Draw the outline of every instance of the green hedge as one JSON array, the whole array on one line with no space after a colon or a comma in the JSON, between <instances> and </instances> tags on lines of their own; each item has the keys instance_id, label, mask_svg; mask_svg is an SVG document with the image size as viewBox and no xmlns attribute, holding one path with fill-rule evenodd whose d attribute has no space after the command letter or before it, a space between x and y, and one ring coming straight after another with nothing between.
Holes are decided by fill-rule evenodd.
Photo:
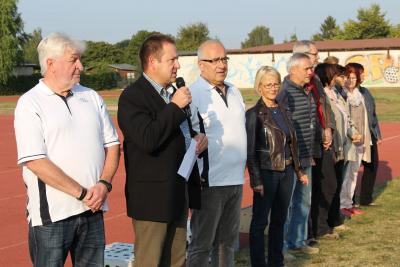
<instances>
[{"instance_id":1,"label":"green hedge","mask_svg":"<svg viewBox=\"0 0 400 267\"><path fill-rule=\"evenodd\" d=\"M91 88L95 90L110 89L118 87L121 88L125 87L127 83L126 79L121 79L119 75L114 72L103 72L99 73L87 74L82 73L80 83L84 86ZM24 93L30 89L35 86L42 77L40 73L36 73L29 76L17 76L19 77L12 76L6 85L0 85L0 95L20 95Z\"/></svg>"},{"instance_id":2,"label":"green hedge","mask_svg":"<svg viewBox=\"0 0 400 267\"><path fill-rule=\"evenodd\" d=\"M100 72L102 73L82 74L81 75L81 79L80 83L84 86L91 88L95 90L110 89L118 87L119 82L122 80L118 74L114 72Z\"/></svg>"},{"instance_id":3,"label":"green hedge","mask_svg":"<svg viewBox=\"0 0 400 267\"><path fill-rule=\"evenodd\" d=\"M35 74L28 76L20 76L16 77L14 76L10 77L6 85L4 85L0 84L0 95L19 95L24 93L30 89L35 86L42 77L40 73L35 73Z\"/></svg>"}]
</instances>

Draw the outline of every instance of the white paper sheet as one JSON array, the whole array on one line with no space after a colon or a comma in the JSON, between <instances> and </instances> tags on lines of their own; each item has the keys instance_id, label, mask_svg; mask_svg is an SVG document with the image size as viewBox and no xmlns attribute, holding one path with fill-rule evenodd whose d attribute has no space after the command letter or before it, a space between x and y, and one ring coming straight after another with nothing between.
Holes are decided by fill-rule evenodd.
<instances>
[{"instance_id":1,"label":"white paper sheet","mask_svg":"<svg viewBox=\"0 0 400 267\"><path fill-rule=\"evenodd\" d=\"M197 157L196 153L196 148L197 142L193 139L191 139L191 141L190 145L185 154L182 162L178 171L178 174L185 178L186 181L188 181L194 165L196 161Z\"/></svg>"}]
</instances>

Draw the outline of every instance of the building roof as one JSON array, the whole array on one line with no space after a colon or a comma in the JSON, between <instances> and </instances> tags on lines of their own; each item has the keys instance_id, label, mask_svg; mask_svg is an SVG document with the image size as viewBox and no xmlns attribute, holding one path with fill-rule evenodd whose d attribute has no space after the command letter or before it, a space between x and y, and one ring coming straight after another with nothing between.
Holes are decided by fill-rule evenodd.
<instances>
[{"instance_id":1,"label":"building roof","mask_svg":"<svg viewBox=\"0 0 400 267\"><path fill-rule=\"evenodd\" d=\"M319 51L344 51L367 50L381 50L396 49L400 49L400 38L384 38L382 39L373 39L351 40L336 40L316 41L315 44ZM292 53L292 48L295 42L289 42L291 43L274 44L270 45L260 46L243 49L232 49L228 50L228 54L237 54L260 53Z\"/></svg>"},{"instance_id":2,"label":"building roof","mask_svg":"<svg viewBox=\"0 0 400 267\"><path fill-rule=\"evenodd\" d=\"M114 68L120 70L134 71L138 68L130 64L125 64L125 63L123 64L109 64L109 67Z\"/></svg>"}]
</instances>

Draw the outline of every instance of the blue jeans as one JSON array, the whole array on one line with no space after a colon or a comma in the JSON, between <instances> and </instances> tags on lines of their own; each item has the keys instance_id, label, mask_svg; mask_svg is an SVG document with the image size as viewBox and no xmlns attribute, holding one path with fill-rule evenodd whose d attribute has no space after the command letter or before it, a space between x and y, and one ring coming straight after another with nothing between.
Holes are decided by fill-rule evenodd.
<instances>
[{"instance_id":1,"label":"blue jeans","mask_svg":"<svg viewBox=\"0 0 400 267\"><path fill-rule=\"evenodd\" d=\"M288 214L285 227L287 229L286 233L285 244L285 248L292 249L302 247L306 245L305 241L307 240L308 236L308 219L311 206L312 171L311 166L301 170L307 175L309 180L308 185L304 185L298 180L296 175L294 175L294 179L296 179L294 190L290 207L289 206Z\"/></svg>"},{"instance_id":2,"label":"blue jeans","mask_svg":"<svg viewBox=\"0 0 400 267\"><path fill-rule=\"evenodd\" d=\"M29 225L29 249L32 262L34 267L63 267L69 251L70 252L73 266L77 267L84 266L104 266L104 257L105 239L103 217L102 212L93 213L89 210L84 213L70 217L66 219L46 225L33 227Z\"/></svg>"},{"instance_id":3,"label":"blue jeans","mask_svg":"<svg viewBox=\"0 0 400 267\"><path fill-rule=\"evenodd\" d=\"M270 222L268 236L268 266L284 266L284 259L282 254L284 234L284 226L293 190L294 183L293 176L293 166L287 166L284 172L278 171L262 170L262 174L264 190L264 195L262 196L258 193L254 193L253 198L253 213L250 228L250 251L251 263L253 267L266 267L265 256L264 231L268 224L268 218L270 214Z\"/></svg>"}]
</instances>

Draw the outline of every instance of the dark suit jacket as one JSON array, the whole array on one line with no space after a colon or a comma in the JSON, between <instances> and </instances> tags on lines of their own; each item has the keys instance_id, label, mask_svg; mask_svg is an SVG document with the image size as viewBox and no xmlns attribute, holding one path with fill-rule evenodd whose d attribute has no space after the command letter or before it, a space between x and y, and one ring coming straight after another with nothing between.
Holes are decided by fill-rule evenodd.
<instances>
[{"instance_id":1,"label":"dark suit jacket","mask_svg":"<svg viewBox=\"0 0 400 267\"><path fill-rule=\"evenodd\" d=\"M126 177L125 191L128 216L140 220L163 222L170 222L181 217L184 211L186 198L185 193L186 181L177 172L185 153L185 141L179 125L186 119L185 113L174 103L166 104L156 90L142 75L136 82L125 89L119 98L118 111L118 122L124 136L124 150ZM197 166L196 164L189 180L189 208L200 208L200 180Z\"/></svg>"}]
</instances>

